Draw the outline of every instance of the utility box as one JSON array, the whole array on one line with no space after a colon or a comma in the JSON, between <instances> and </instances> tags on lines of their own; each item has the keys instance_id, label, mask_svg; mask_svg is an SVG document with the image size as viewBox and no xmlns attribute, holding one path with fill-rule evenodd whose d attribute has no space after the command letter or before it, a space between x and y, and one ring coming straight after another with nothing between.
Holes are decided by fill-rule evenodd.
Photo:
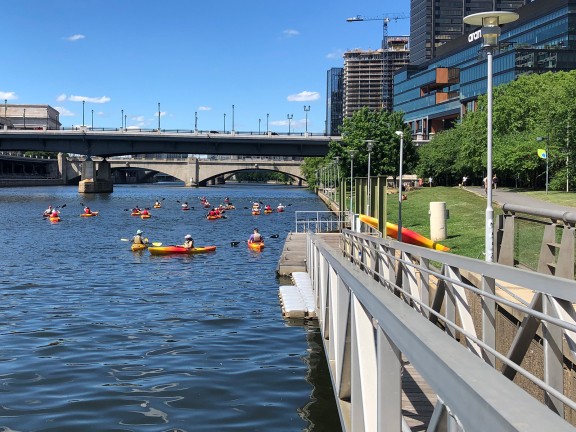
<instances>
[{"instance_id":1,"label":"utility box","mask_svg":"<svg viewBox=\"0 0 576 432\"><path fill-rule=\"evenodd\" d=\"M430 202L430 208L429 212L430 218L430 237L432 241L439 241L447 239L447 219L449 218L449 214L446 208L446 202Z\"/></svg>"}]
</instances>

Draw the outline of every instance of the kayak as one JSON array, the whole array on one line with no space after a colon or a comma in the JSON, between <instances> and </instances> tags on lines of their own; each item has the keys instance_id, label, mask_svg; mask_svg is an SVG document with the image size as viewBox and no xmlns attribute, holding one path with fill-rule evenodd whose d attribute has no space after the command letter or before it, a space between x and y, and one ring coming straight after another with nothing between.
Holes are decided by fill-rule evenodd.
<instances>
[{"instance_id":1,"label":"kayak","mask_svg":"<svg viewBox=\"0 0 576 432\"><path fill-rule=\"evenodd\" d=\"M134 210L131 214L131 216L139 216L140 214L140 212L134 212Z\"/></svg>"},{"instance_id":2,"label":"kayak","mask_svg":"<svg viewBox=\"0 0 576 432\"><path fill-rule=\"evenodd\" d=\"M450 248L440 244L416 232L403 227L402 228L402 241L406 243L429 248L446 252L450 251ZM378 228L379 222L377 218L371 217L360 213L359 220L375 228ZM386 235L394 238L398 238L398 225L388 222L386 224Z\"/></svg>"},{"instance_id":3,"label":"kayak","mask_svg":"<svg viewBox=\"0 0 576 432\"><path fill-rule=\"evenodd\" d=\"M152 207L157 208L161 208L161 205L155 205Z\"/></svg>"},{"instance_id":4,"label":"kayak","mask_svg":"<svg viewBox=\"0 0 576 432\"><path fill-rule=\"evenodd\" d=\"M207 218L209 220L214 220L222 218L222 216L220 215L208 215Z\"/></svg>"},{"instance_id":5,"label":"kayak","mask_svg":"<svg viewBox=\"0 0 576 432\"><path fill-rule=\"evenodd\" d=\"M141 219L147 219L151 217L151 215L149 214L142 214L140 215Z\"/></svg>"},{"instance_id":6,"label":"kayak","mask_svg":"<svg viewBox=\"0 0 576 432\"><path fill-rule=\"evenodd\" d=\"M273 213L273 210L271 209L266 209L265 208L264 213L267 214Z\"/></svg>"},{"instance_id":7,"label":"kayak","mask_svg":"<svg viewBox=\"0 0 576 432\"><path fill-rule=\"evenodd\" d=\"M94 212L88 213L84 213L80 214L80 217L87 217L98 216L98 213L100 212L95 211Z\"/></svg>"},{"instance_id":8,"label":"kayak","mask_svg":"<svg viewBox=\"0 0 576 432\"><path fill-rule=\"evenodd\" d=\"M216 250L216 246L211 246L197 247L189 249L182 246L176 245L172 245L170 246L165 246L149 247L148 249L151 255L160 255L183 254L194 254L201 253L212 252Z\"/></svg>"},{"instance_id":9,"label":"kayak","mask_svg":"<svg viewBox=\"0 0 576 432\"><path fill-rule=\"evenodd\" d=\"M50 216L49 219L52 222L58 222L62 219L58 216L54 217Z\"/></svg>"},{"instance_id":10,"label":"kayak","mask_svg":"<svg viewBox=\"0 0 576 432\"><path fill-rule=\"evenodd\" d=\"M252 210L252 215L260 215L260 210Z\"/></svg>"},{"instance_id":11,"label":"kayak","mask_svg":"<svg viewBox=\"0 0 576 432\"><path fill-rule=\"evenodd\" d=\"M282 206L278 206L277 208L277 212L284 212L285 208Z\"/></svg>"},{"instance_id":12,"label":"kayak","mask_svg":"<svg viewBox=\"0 0 576 432\"><path fill-rule=\"evenodd\" d=\"M143 244L132 244L131 246L131 250L134 251L141 251L147 248L147 245Z\"/></svg>"},{"instance_id":13,"label":"kayak","mask_svg":"<svg viewBox=\"0 0 576 432\"><path fill-rule=\"evenodd\" d=\"M264 247L265 245L263 241L259 242L252 242L248 241L247 244L250 249L256 251L261 251Z\"/></svg>"}]
</instances>

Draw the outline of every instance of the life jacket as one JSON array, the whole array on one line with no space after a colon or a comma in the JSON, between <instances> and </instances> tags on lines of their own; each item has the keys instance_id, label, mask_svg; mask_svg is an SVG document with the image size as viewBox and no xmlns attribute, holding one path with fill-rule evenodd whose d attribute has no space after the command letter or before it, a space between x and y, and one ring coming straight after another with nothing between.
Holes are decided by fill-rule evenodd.
<instances>
[{"instance_id":1,"label":"life jacket","mask_svg":"<svg viewBox=\"0 0 576 432\"><path fill-rule=\"evenodd\" d=\"M253 236L253 242L260 242L262 241L262 237L260 233L254 233Z\"/></svg>"}]
</instances>

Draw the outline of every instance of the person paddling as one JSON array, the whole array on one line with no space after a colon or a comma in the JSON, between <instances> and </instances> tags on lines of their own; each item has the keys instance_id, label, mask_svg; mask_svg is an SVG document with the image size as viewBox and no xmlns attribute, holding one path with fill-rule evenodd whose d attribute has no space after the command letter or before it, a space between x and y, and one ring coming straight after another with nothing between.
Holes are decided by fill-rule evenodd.
<instances>
[{"instance_id":1,"label":"person paddling","mask_svg":"<svg viewBox=\"0 0 576 432\"><path fill-rule=\"evenodd\" d=\"M259 243L262 241L262 237L260 233L259 232L258 228L254 228L254 232L251 235L249 239L249 243Z\"/></svg>"},{"instance_id":2,"label":"person paddling","mask_svg":"<svg viewBox=\"0 0 576 432\"><path fill-rule=\"evenodd\" d=\"M141 230L137 230L136 235L133 237L132 242L132 243L137 244L141 244L143 245L148 244L148 239L144 238L142 238L143 231Z\"/></svg>"},{"instance_id":3,"label":"person paddling","mask_svg":"<svg viewBox=\"0 0 576 432\"><path fill-rule=\"evenodd\" d=\"M44 216L50 216L52 214L53 210L52 206L50 204L48 207L43 213Z\"/></svg>"},{"instance_id":4,"label":"person paddling","mask_svg":"<svg viewBox=\"0 0 576 432\"><path fill-rule=\"evenodd\" d=\"M194 241L191 235L189 234L188 233L185 237L184 243L183 245L186 249L190 249L194 248Z\"/></svg>"}]
</instances>

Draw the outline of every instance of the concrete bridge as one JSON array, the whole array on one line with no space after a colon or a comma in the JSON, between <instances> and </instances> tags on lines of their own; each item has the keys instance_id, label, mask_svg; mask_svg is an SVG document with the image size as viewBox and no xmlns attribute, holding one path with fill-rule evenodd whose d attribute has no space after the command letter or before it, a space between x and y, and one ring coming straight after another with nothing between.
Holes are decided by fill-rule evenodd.
<instances>
[{"instance_id":1,"label":"concrete bridge","mask_svg":"<svg viewBox=\"0 0 576 432\"><path fill-rule=\"evenodd\" d=\"M123 171L125 175L135 168L148 170L148 175L154 175L158 173L167 174L182 181L188 186L203 186L225 181L239 172L260 170L276 172L286 174L295 179L300 186L305 179L301 171L302 160L283 160L279 158L266 158L246 157L227 159L211 159L190 157L181 159L151 159L147 158L137 159L108 159L112 171Z\"/></svg>"},{"instance_id":2,"label":"concrete bridge","mask_svg":"<svg viewBox=\"0 0 576 432\"><path fill-rule=\"evenodd\" d=\"M235 132L227 134L190 132L184 133L160 131L133 131L129 130L94 131L84 127L75 130L0 130L0 151L43 151L85 155L81 169L71 167L72 172L79 172L81 176L79 192L113 192L112 167L107 158L125 155L158 154L186 154L280 157L293 157L324 156L327 152L331 141L341 139L339 137L304 135L241 134ZM182 180L188 185L204 185L218 177L222 178L234 172L245 170L262 169L284 172L297 178L301 183L302 177L298 167L286 164L282 168L276 163L243 162L233 166L223 167L209 162L205 164L198 159L173 164L169 169L158 170L160 163L140 162L132 167L147 168L159 172L164 172ZM61 172L64 178L69 178L70 174L62 163ZM98 162L93 157L104 158ZM131 163L124 160L124 166Z\"/></svg>"}]
</instances>

